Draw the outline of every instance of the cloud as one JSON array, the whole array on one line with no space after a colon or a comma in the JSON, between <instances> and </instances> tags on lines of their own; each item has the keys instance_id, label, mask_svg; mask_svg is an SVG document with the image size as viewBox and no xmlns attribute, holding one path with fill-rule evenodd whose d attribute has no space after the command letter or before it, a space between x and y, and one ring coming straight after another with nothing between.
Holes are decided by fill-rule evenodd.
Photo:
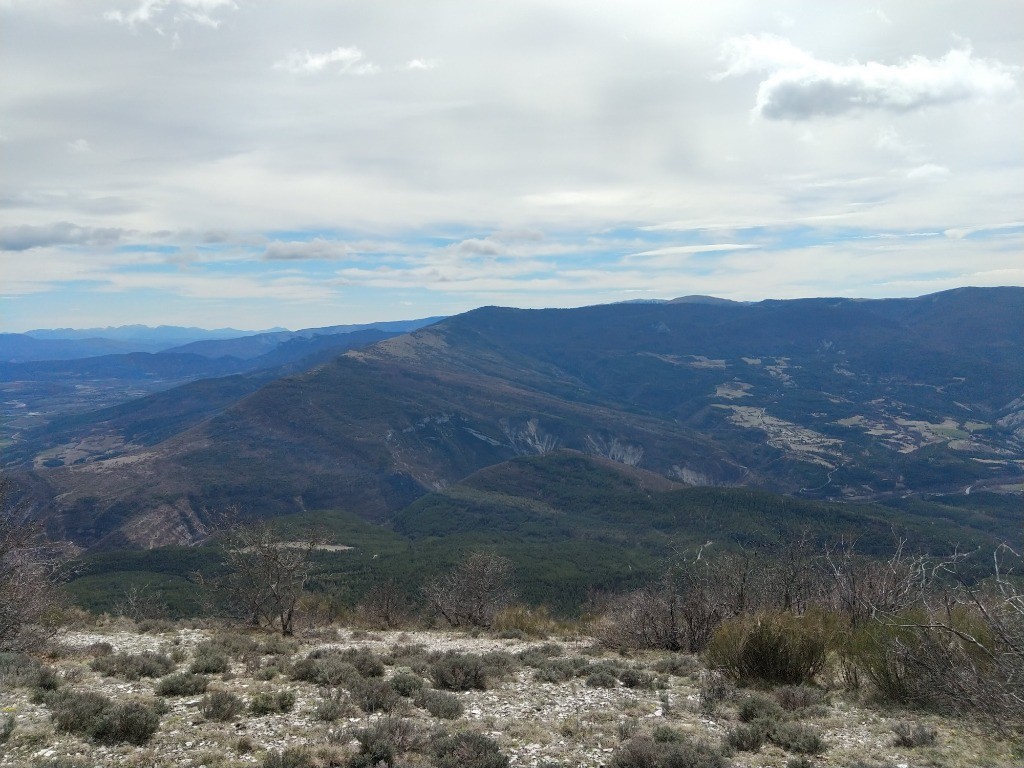
<instances>
[{"instance_id":1,"label":"cloud","mask_svg":"<svg viewBox=\"0 0 1024 768\"><path fill-rule=\"evenodd\" d=\"M118 242L126 233L124 229L83 227L67 222L59 222L53 224L40 226L26 225L9 226L0 228L0 249L8 251L21 251L58 245L85 245L89 246L108 245Z\"/></svg>"},{"instance_id":2,"label":"cloud","mask_svg":"<svg viewBox=\"0 0 1024 768\"><path fill-rule=\"evenodd\" d=\"M264 261L276 261L335 260L354 256L362 253L379 252L389 249L386 244L368 241L352 243L322 238L316 238L308 241L274 241L268 244L261 257Z\"/></svg>"},{"instance_id":3,"label":"cloud","mask_svg":"<svg viewBox=\"0 0 1024 768\"><path fill-rule=\"evenodd\" d=\"M281 301L321 301L329 299L335 294L336 288L329 283L297 275L271 276L229 276L198 274L166 274L111 273L101 276L103 283L98 290L109 292L129 292L143 290L163 291L188 298L218 300L259 299L271 299Z\"/></svg>"},{"instance_id":4,"label":"cloud","mask_svg":"<svg viewBox=\"0 0 1024 768\"><path fill-rule=\"evenodd\" d=\"M220 20L216 18L216 13L222 10L236 10L237 6L234 0L139 0L132 11L110 10L104 14L105 19L133 28L142 25L150 26L159 33L163 34L165 24L168 20L174 25L189 22L215 29L221 24Z\"/></svg>"},{"instance_id":5,"label":"cloud","mask_svg":"<svg viewBox=\"0 0 1024 768\"><path fill-rule=\"evenodd\" d=\"M434 59L421 59L418 58L407 61L403 68L410 71L423 70L431 70L436 68L439 66L439 62Z\"/></svg>"},{"instance_id":6,"label":"cloud","mask_svg":"<svg viewBox=\"0 0 1024 768\"><path fill-rule=\"evenodd\" d=\"M937 60L916 55L898 64L885 64L873 61L839 64L819 59L797 47L787 40L773 35L745 35L727 40L722 49L722 58L728 64L718 79L754 73L769 73L758 88L755 113L767 119L805 120L818 117L873 110L903 113L970 100L999 96L1014 91L1017 68L974 57L970 48L953 49Z\"/></svg>"},{"instance_id":7,"label":"cloud","mask_svg":"<svg viewBox=\"0 0 1024 768\"><path fill-rule=\"evenodd\" d=\"M468 238L455 245L454 249L457 253L467 255L500 255L507 252L507 246L503 243L491 238Z\"/></svg>"},{"instance_id":8,"label":"cloud","mask_svg":"<svg viewBox=\"0 0 1024 768\"><path fill-rule=\"evenodd\" d=\"M92 148L89 142L85 138L80 138L70 142L68 142L66 146L68 151L74 154L83 154L91 152Z\"/></svg>"},{"instance_id":9,"label":"cloud","mask_svg":"<svg viewBox=\"0 0 1024 768\"><path fill-rule=\"evenodd\" d=\"M906 174L907 178L913 180L936 181L948 177L951 171L946 167L931 163L927 163L910 169Z\"/></svg>"},{"instance_id":10,"label":"cloud","mask_svg":"<svg viewBox=\"0 0 1024 768\"><path fill-rule=\"evenodd\" d=\"M343 74L364 75L375 74L381 70L378 66L366 60L362 51L355 47L338 47L325 53L312 53L308 51L294 51L284 58L273 65L274 69L288 72L294 74L316 74L324 70L330 65L336 65L336 72Z\"/></svg>"},{"instance_id":11,"label":"cloud","mask_svg":"<svg viewBox=\"0 0 1024 768\"><path fill-rule=\"evenodd\" d=\"M672 246L638 252L631 256L660 256L683 255L731 251L750 249L760 247L753 244L736 244L727 243L723 244L716 244Z\"/></svg>"}]
</instances>

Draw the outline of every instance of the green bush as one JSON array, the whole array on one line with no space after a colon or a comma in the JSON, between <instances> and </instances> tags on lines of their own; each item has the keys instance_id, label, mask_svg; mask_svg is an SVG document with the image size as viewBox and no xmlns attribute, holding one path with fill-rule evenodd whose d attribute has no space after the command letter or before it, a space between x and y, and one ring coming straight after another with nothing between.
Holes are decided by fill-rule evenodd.
<instances>
[{"instance_id":1,"label":"green bush","mask_svg":"<svg viewBox=\"0 0 1024 768\"><path fill-rule=\"evenodd\" d=\"M18 687L45 687L40 685L40 681L45 674L43 670L49 670L50 674L48 678L52 680L57 680L55 673L49 667L45 667L38 661L27 654L12 652L0 652L0 685L11 688Z\"/></svg>"},{"instance_id":2,"label":"green bush","mask_svg":"<svg viewBox=\"0 0 1024 768\"><path fill-rule=\"evenodd\" d=\"M337 688L323 690L320 699L314 708L313 713L314 718L323 722L333 722L343 717L352 717L357 715L359 711L346 691Z\"/></svg>"},{"instance_id":3,"label":"green bush","mask_svg":"<svg viewBox=\"0 0 1024 768\"><path fill-rule=\"evenodd\" d=\"M625 687L633 689L653 690L655 686L655 678L653 674L645 671L634 669L626 669L619 675L619 679Z\"/></svg>"},{"instance_id":4,"label":"green bush","mask_svg":"<svg viewBox=\"0 0 1024 768\"><path fill-rule=\"evenodd\" d=\"M280 751L270 751L265 755L261 764L262 768L317 768L317 763L313 754L304 747L290 747Z\"/></svg>"},{"instance_id":5,"label":"green bush","mask_svg":"<svg viewBox=\"0 0 1024 768\"><path fill-rule=\"evenodd\" d=\"M205 693L209 680L204 676L182 671L167 676L158 681L154 691L161 696L184 696Z\"/></svg>"},{"instance_id":6,"label":"green bush","mask_svg":"<svg viewBox=\"0 0 1024 768\"><path fill-rule=\"evenodd\" d=\"M481 658L486 669L486 677L491 678L504 679L512 676L520 668L520 662L515 656L503 651L493 651L482 654Z\"/></svg>"},{"instance_id":7,"label":"green bush","mask_svg":"<svg viewBox=\"0 0 1024 768\"><path fill-rule=\"evenodd\" d=\"M299 646L298 642L293 639L285 638L279 635L273 635L260 641L257 650L261 655L289 656L293 654L297 651Z\"/></svg>"},{"instance_id":8,"label":"green bush","mask_svg":"<svg viewBox=\"0 0 1024 768\"><path fill-rule=\"evenodd\" d=\"M399 756L422 748L427 741L420 728L413 721L394 717L384 717L366 728L357 730L354 736L359 745L359 752L349 764L349 768L373 768L381 763L391 767Z\"/></svg>"},{"instance_id":9,"label":"green bush","mask_svg":"<svg viewBox=\"0 0 1024 768\"><path fill-rule=\"evenodd\" d=\"M400 671L391 677L389 682L398 694L407 697L414 697L418 692L426 687L426 681L420 676L408 671Z\"/></svg>"},{"instance_id":10,"label":"green bush","mask_svg":"<svg viewBox=\"0 0 1024 768\"><path fill-rule=\"evenodd\" d=\"M542 682L558 683L567 681L577 677L581 668L588 666L586 661L577 657L576 659L567 659L561 658L549 659L545 658L537 667L532 679Z\"/></svg>"},{"instance_id":11,"label":"green bush","mask_svg":"<svg viewBox=\"0 0 1024 768\"><path fill-rule=\"evenodd\" d=\"M95 658L90 664L92 669L106 676L118 676L130 681L134 681L144 677L155 678L165 676L175 668L174 662L166 655L148 651L137 654L120 653Z\"/></svg>"},{"instance_id":12,"label":"green bush","mask_svg":"<svg viewBox=\"0 0 1024 768\"><path fill-rule=\"evenodd\" d=\"M0 744L6 743L15 729L15 719L13 714L9 714L0 721Z\"/></svg>"},{"instance_id":13,"label":"green bush","mask_svg":"<svg viewBox=\"0 0 1024 768\"><path fill-rule=\"evenodd\" d=\"M436 688L447 690L463 691L476 689L486 691L488 682L488 667L481 656L474 654L465 654L450 652L436 660L430 667L430 676Z\"/></svg>"},{"instance_id":14,"label":"green bush","mask_svg":"<svg viewBox=\"0 0 1024 768\"><path fill-rule=\"evenodd\" d=\"M229 668L229 659L228 654L211 645L200 644L194 653L192 662L189 667L189 671L195 674L215 674L227 672Z\"/></svg>"},{"instance_id":15,"label":"green bush","mask_svg":"<svg viewBox=\"0 0 1024 768\"><path fill-rule=\"evenodd\" d=\"M517 654L519 661L528 666L535 667L541 666L549 659L555 657L559 657L564 655L564 648L558 643L550 642L528 647Z\"/></svg>"},{"instance_id":16,"label":"green bush","mask_svg":"<svg viewBox=\"0 0 1024 768\"><path fill-rule=\"evenodd\" d=\"M586 685L590 687L601 688L614 688L618 686L618 678L612 672L601 669L593 672L586 677Z\"/></svg>"},{"instance_id":17,"label":"green bush","mask_svg":"<svg viewBox=\"0 0 1024 768\"><path fill-rule=\"evenodd\" d=\"M418 674L426 674L431 662L425 644L402 644L394 647L382 660L387 664L393 666L402 666L407 667Z\"/></svg>"},{"instance_id":18,"label":"green bush","mask_svg":"<svg viewBox=\"0 0 1024 768\"><path fill-rule=\"evenodd\" d=\"M381 712L391 712L401 705L402 699L393 687L386 681L377 678L361 679L350 688L354 702L366 713Z\"/></svg>"},{"instance_id":19,"label":"green bush","mask_svg":"<svg viewBox=\"0 0 1024 768\"><path fill-rule=\"evenodd\" d=\"M278 713L290 712L296 702L296 696L293 691L285 689L271 691L258 691L250 698L249 711L255 716Z\"/></svg>"},{"instance_id":20,"label":"green bush","mask_svg":"<svg viewBox=\"0 0 1024 768\"><path fill-rule=\"evenodd\" d=\"M691 655L681 654L670 654L657 660L651 667L655 672L662 674L668 674L676 676L693 676L699 673L701 667L697 658Z\"/></svg>"},{"instance_id":21,"label":"green bush","mask_svg":"<svg viewBox=\"0 0 1024 768\"><path fill-rule=\"evenodd\" d=\"M649 737L642 736L631 739L613 753L609 762L610 768L725 768L725 760L719 752L703 742L698 742L685 738L674 741L657 741Z\"/></svg>"},{"instance_id":22,"label":"green bush","mask_svg":"<svg viewBox=\"0 0 1024 768\"><path fill-rule=\"evenodd\" d=\"M743 724L734 727L725 734L723 741L726 748L737 751L756 752L761 749L768 735L768 727L764 722L756 721L751 723Z\"/></svg>"},{"instance_id":23,"label":"green bush","mask_svg":"<svg viewBox=\"0 0 1024 768\"><path fill-rule=\"evenodd\" d=\"M43 703L50 709L53 722L58 731L85 734L89 733L92 725L104 711L113 705L109 698L96 692L63 690L56 692L45 698Z\"/></svg>"},{"instance_id":24,"label":"green bush","mask_svg":"<svg viewBox=\"0 0 1024 768\"><path fill-rule=\"evenodd\" d=\"M116 705L104 711L90 730L91 735L98 741L105 744L124 742L139 745L146 743L159 726L161 713L154 707L137 701L130 701L125 703Z\"/></svg>"},{"instance_id":25,"label":"green bush","mask_svg":"<svg viewBox=\"0 0 1024 768\"><path fill-rule=\"evenodd\" d=\"M223 632L217 634L211 639L200 643L196 646L195 655L215 654L229 656L240 660L244 657L259 651L261 645L250 636L236 632Z\"/></svg>"},{"instance_id":26,"label":"green bush","mask_svg":"<svg viewBox=\"0 0 1024 768\"><path fill-rule=\"evenodd\" d=\"M341 658L354 666L363 677L384 677L386 669L385 665L380 657L368 650L364 649L348 649L341 654Z\"/></svg>"},{"instance_id":27,"label":"green bush","mask_svg":"<svg viewBox=\"0 0 1024 768\"><path fill-rule=\"evenodd\" d=\"M485 736L470 732L457 732L457 733L436 739L432 746L436 768L507 768L510 759L501 753L497 743Z\"/></svg>"},{"instance_id":28,"label":"green bush","mask_svg":"<svg viewBox=\"0 0 1024 768\"><path fill-rule=\"evenodd\" d=\"M0 687L19 687L34 688L38 692L54 691L61 687L63 681L54 668L43 664L32 658L11 653L12 654L0 654L10 657L5 660L0 660Z\"/></svg>"},{"instance_id":29,"label":"green bush","mask_svg":"<svg viewBox=\"0 0 1024 768\"><path fill-rule=\"evenodd\" d=\"M416 706L426 709L432 716L442 719L454 719L462 715L464 707L458 697L449 692L429 689L423 689L414 700Z\"/></svg>"},{"instance_id":30,"label":"green bush","mask_svg":"<svg viewBox=\"0 0 1024 768\"><path fill-rule=\"evenodd\" d=\"M816 728L799 723L785 722L772 724L768 735L769 739L775 744L786 751L808 755L815 755L822 754L827 750L827 746L820 733Z\"/></svg>"},{"instance_id":31,"label":"green bush","mask_svg":"<svg viewBox=\"0 0 1024 768\"><path fill-rule=\"evenodd\" d=\"M743 699L740 703L738 709L739 720L744 723L749 723L759 720L775 721L783 719L784 711L782 707L775 699L759 693L755 693Z\"/></svg>"},{"instance_id":32,"label":"green bush","mask_svg":"<svg viewBox=\"0 0 1024 768\"><path fill-rule=\"evenodd\" d=\"M208 720L224 722L232 719L242 712L244 704L241 698L231 692L220 690L208 693L200 702L199 709L201 714Z\"/></svg>"},{"instance_id":33,"label":"green bush","mask_svg":"<svg viewBox=\"0 0 1024 768\"><path fill-rule=\"evenodd\" d=\"M790 614L762 614L754 616L740 616L723 622L715 632L706 650L709 665L725 670L731 677L744 684L772 685L798 685L810 682L823 667L826 659L828 632L822 620L812 615L797 616Z\"/></svg>"},{"instance_id":34,"label":"green bush","mask_svg":"<svg viewBox=\"0 0 1024 768\"><path fill-rule=\"evenodd\" d=\"M655 727L651 734L651 738L657 743L680 743L688 741L688 737L683 732L665 725L660 725Z\"/></svg>"},{"instance_id":35,"label":"green bush","mask_svg":"<svg viewBox=\"0 0 1024 768\"><path fill-rule=\"evenodd\" d=\"M159 726L161 712L157 706L137 701L114 704L109 698L93 692L61 691L50 696L47 703L51 710L51 715L58 730L80 734L105 744L124 742L139 745L146 743Z\"/></svg>"},{"instance_id":36,"label":"green bush","mask_svg":"<svg viewBox=\"0 0 1024 768\"><path fill-rule=\"evenodd\" d=\"M294 663L290 671L290 677L294 680L300 680L323 686L340 686L351 687L364 677L353 664L344 660L339 655L302 659Z\"/></svg>"}]
</instances>

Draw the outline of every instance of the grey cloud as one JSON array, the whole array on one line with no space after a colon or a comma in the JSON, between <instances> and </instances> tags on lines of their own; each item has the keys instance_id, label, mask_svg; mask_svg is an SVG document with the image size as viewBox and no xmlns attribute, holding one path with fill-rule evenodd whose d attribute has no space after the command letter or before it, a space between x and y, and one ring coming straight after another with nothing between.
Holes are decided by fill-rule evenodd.
<instances>
[{"instance_id":1,"label":"grey cloud","mask_svg":"<svg viewBox=\"0 0 1024 768\"><path fill-rule=\"evenodd\" d=\"M837 64L819 59L783 39L769 35L748 35L727 41L723 54L728 66L718 79L756 72L770 73L759 85L755 112L768 119L805 120L821 116L835 116L850 112L877 110L902 113L974 99L1004 95L1015 90L1015 68L1003 64L974 57L970 48L955 49L938 59L915 56L896 64L874 62Z\"/></svg>"},{"instance_id":2,"label":"grey cloud","mask_svg":"<svg viewBox=\"0 0 1024 768\"><path fill-rule=\"evenodd\" d=\"M308 241L274 241L269 243L265 249L261 258L268 261L281 260L289 261L314 260L330 260L346 258L365 253L375 253L386 252L391 248L388 244L370 241L347 242L318 238Z\"/></svg>"},{"instance_id":3,"label":"grey cloud","mask_svg":"<svg viewBox=\"0 0 1024 768\"><path fill-rule=\"evenodd\" d=\"M467 255L499 255L505 253L507 250L504 245L489 238L482 239L478 238L469 238L458 243L454 248L457 253Z\"/></svg>"},{"instance_id":4,"label":"grey cloud","mask_svg":"<svg viewBox=\"0 0 1024 768\"><path fill-rule=\"evenodd\" d=\"M39 226L23 225L0 228L0 249L11 251L23 251L35 248L59 245L109 245L118 241L126 234L126 230L115 228L101 228L83 227L67 222L59 222L49 225Z\"/></svg>"}]
</instances>

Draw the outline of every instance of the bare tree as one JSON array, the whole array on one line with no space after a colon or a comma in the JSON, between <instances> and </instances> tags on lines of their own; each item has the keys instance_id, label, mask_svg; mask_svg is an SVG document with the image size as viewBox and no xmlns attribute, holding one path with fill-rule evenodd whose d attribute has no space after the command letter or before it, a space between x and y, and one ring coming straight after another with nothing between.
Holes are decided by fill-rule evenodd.
<instances>
[{"instance_id":1,"label":"bare tree","mask_svg":"<svg viewBox=\"0 0 1024 768\"><path fill-rule=\"evenodd\" d=\"M511 603L515 595L512 585L513 569L511 559L492 553L477 552L472 554L452 571L433 580L424 586L422 591L431 608L446 619L453 627L470 626L489 628L497 612Z\"/></svg>"},{"instance_id":2,"label":"bare tree","mask_svg":"<svg viewBox=\"0 0 1024 768\"><path fill-rule=\"evenodd\" d=\"M924 704L959 714L979 716L1002 732L1014 731L1024 735L1024 596L1013 570L1021 565L1022 556L1005 543L994 551L992 576L979 583L964 578L963 567L968 556L957 553L928 567L924 572L916 603L917 611L901 613L878 611L878 620L890 630L886 649L904 676L907 697L913 703Z\"/></svg>"},{"instance_id":3,"label":"bare tree","mask_svg":"<svg viewBox=\"0 0 1024 768\"><path fill-rule=\"evenodd\" d=\"M151 581L140 584L131 584L123 589L121 598L114 607L116 614L138 621L166 617L169 611L167 604L156 594L151 591L153 585Z\"/></svg>"},{"instance_id":4,"label":"bare tree","mask_svg":"<svg viewBox=\"0 0 1024 768\"><path fill-rule=\"evenodd\" d=\"M374 586L367 594L357 608L357 614L360 622L373 629L385 630L398 628L407 624L412 613L412 609L408 597L392 579Z\"/></svg>"},{"instance_id":5,"label":"bare tree","mask_svg":"<svg viewBox=\"0 0 1024 768\"><path fill-rule=\"evenodd\" d=\"M863 626L873 618L885 615L894 615L904 610L920 599L926 586L928 567L927 559L922 556L911 556L905 553L905 540L897 540L894 553L887 562L860 555L855 551L857 540L840 542L825 549L824 560L831 602L846 618L853 629Z\"/></svg>"},{"instance_id":6,"label":"bare tree","mask_svg":"<svg viewBox=\"0 0 1024 768\"><path fill-rule=\"evenodd\" d=\"M763 600L764 568L759 558L746 551L707 555L702 547L695 553L678 555L658 581L638 591L613 600L598 630L599 639L607 646L620 649L658 649L696 653L703 650L722 621L761 606Z\"/></svg>"},{"instance_id":7,"label":"bare tree","mask_svg":"<svg viewBox=\"0 0 1024 768\"><path fill-rule=\"evenodd\" d=\"M59 587L64 559L61 550L46 541L40 525L29 520L19 507L11 503L11 486L8 478L0 476L0 651L19 651L30 650L41 645L56 631L56 613L61 601Z\"/></svg>"},{"instance_id":8,"label":"bare tree","mask_svg":"<svg viewBox=\"0 0 1024 768\"><path fill-rule=\"evenodd\" d=\"M323 543L319 535L309 535L298 541L286 541L273 526L266 522L240 522L236 511L231 511L221 525L220 542L226 574L210 583L230 612L253 625L290 635L294 633L296 610L312 571L312 553Z\"/></svg>"}]
</instances>

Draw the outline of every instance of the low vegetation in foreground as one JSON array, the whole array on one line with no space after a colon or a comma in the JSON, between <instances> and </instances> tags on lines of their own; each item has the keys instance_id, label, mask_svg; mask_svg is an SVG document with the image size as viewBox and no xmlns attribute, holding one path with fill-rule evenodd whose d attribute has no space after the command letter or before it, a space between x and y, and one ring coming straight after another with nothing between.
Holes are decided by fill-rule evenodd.
<instances>
[{"instance_id":1,"label":"low vegetation in foreground","mask_svg":"<svg viewBox=\"0 0 1024 768\"><path fill-rule=\"evenodd\" d=\"M287 539L267 524L233 522L222 538L223 568L193 584L213 617L173 623L146 591L127 587L116 617L76 612L60 602L58 555L42 545L35 531L8 515L0 555L0 768L90 768L97 766L216 768L344 768L418 766L473 768L584 766L595 768L692 768L738 766L872 768L1019 766L1024 762L1024 598L1019 577L1020 555L1005 544L996 550L987 576L966 554L937 558L906 553L901 543L887 560L860 555L852 541L820 546L805 536L771 552L701 548L670 559L660 577L631 592L593 593L579 619L556 619L547 609L518 602L513 561L492 551L474 551L448 571L428 578L413 596L393 582L379 582L341 622L332 604L310 589L319 539Z\"/></svg>"},{"instance_id":2,"label":"low vegetation in foreground","mask_svg":"<svg viewBox=\"0 0 1024 768\"><path fill-rule=\"evenodd\" d=\"M871 681L874 672L855 670L851 655L811 641L823 627L814 617L752 620L723 625L702 653L626 648L606 620L589 626L554 623L545 615L518 609L497 614L502 630L411 629L382 631L331 626L301 629L292 637L223 627L106 617L63 630L42 654L0 653L0 767L79 768L106 766L313 768L375 766L426 766L472 768L583 766L618 768L769 766L776 768L836 766L861 768L1011 766L1024 762L1024 745L983 720L961 719L894 702L891 692Z\"/></svg>"}]
</instances>

